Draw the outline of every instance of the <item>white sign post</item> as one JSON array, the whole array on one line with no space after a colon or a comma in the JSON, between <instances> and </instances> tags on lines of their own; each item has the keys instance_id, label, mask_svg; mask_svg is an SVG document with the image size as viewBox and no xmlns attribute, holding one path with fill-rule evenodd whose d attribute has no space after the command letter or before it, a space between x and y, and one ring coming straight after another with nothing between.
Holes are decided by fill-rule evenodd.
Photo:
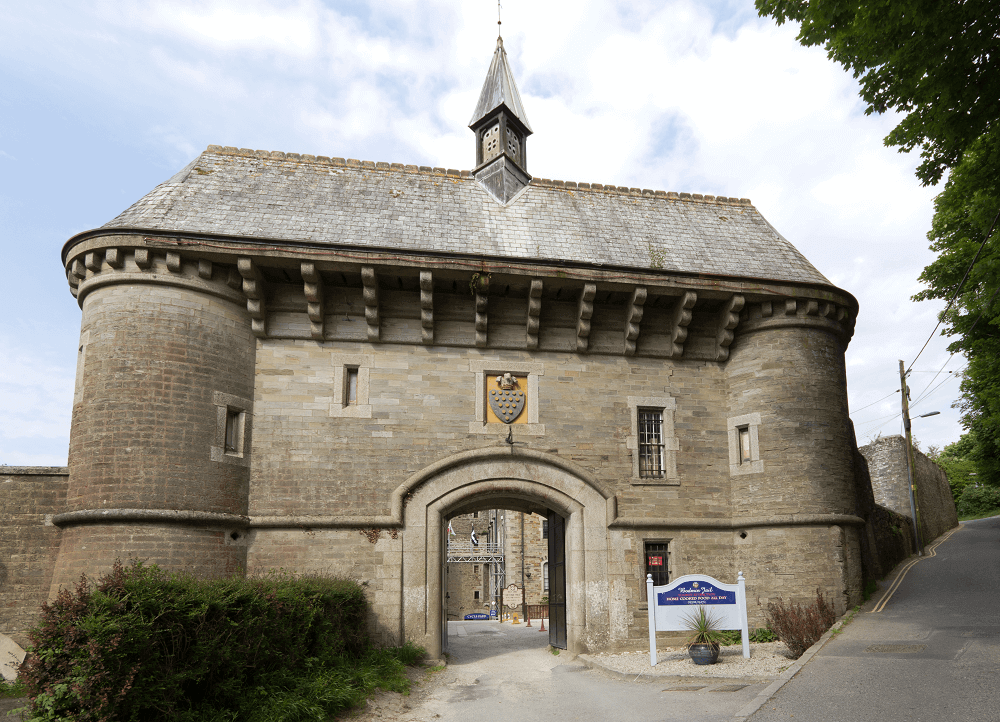
<instances>
[{"instance_id":1,"label":"white sign post","mask_svg":"<svg viewBox=\"0 0 1000 722\"><path fill-rule=\"evenodd\" d=\"M651 667L657 664L656 631L684 631L688 629L687 618L698 611L697 607L704 608L706 614L717 620L720 630L741 630L743 657L750 658L748 627L744 576L740 570L736 584L726 584L706 575L685 575L666 585L654 586L651 574L647 574L647 593Z\"/></svg>"}]
</instances>

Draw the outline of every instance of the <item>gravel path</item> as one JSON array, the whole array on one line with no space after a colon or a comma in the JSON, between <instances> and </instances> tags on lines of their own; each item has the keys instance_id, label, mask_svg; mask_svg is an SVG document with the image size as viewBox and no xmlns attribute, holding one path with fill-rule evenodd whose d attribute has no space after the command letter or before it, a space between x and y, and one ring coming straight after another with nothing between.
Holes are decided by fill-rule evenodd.
<instances>
[{"instance_id":1,"label":"gravel path","mask_svg":"<svg viewBox=\"0 0 1000 722\"><path fill-rule=\"evenodd\" d=\"M626 674L659 676L714 677L752 679L765 679L774 678L791 665L793 661L787 648L781 641L761 644L751 644L751 658L746 660L742 655L742 645L722 647L718 663L711 665L696 665L683 647L657 648L657 666L650 666L649 651L582 655L583 659L592 661L601 667Z\"/></svg>"}]
</instances>

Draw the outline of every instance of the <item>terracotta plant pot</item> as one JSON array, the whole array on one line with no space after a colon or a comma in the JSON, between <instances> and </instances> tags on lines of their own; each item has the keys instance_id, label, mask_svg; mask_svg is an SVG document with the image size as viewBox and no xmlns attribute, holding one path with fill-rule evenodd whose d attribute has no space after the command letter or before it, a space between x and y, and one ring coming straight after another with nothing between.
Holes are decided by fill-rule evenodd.
<instances>
[{"instance_id":1,"label":"terracotta plant pot","mask_svg":"<svg viewBox=\"0 0 1000 722\"><path fill-rule=\"evenodd\" d=\"M720 648L718 644L699 643L690 645L688 649L690 656L695 664L702 665L713 664L717 662L720 652Z\"/></svg>"}]
</instances>

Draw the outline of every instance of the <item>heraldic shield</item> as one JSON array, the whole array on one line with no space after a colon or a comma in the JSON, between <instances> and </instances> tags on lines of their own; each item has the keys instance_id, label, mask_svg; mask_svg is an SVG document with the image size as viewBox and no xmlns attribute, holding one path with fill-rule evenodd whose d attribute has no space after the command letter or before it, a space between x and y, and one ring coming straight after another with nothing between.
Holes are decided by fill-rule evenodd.
<instances>
[{"instance_id":1,"label":"heraldic shield","mask_svg":"<svg viewBox=\"0 0 1000 722\"><path fill-rule=\"evenodd\" d=\"M505 423L509 424L518 418L524 409L525 399L524 393L516 387L515 383L508 384L502 383L500 389L491 389L488 398L490 408L497 417Z\"/></svg>"}]
</instances>

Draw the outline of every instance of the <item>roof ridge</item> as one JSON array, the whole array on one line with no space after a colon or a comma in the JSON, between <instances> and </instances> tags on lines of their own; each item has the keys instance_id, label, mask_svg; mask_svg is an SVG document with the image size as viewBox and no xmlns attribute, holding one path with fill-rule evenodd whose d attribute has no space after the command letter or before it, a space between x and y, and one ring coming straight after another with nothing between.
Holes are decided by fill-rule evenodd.
<instances>
[{"instance_id":1,"label":"roof ridge","mask_svg":"<svg viewBox=\"0 0 1000 722\"><path fill-rule=\"evenodd\" d=\"M425 166L312 155L277 151L257 150L227 146L209 145L205 151L221 155L301 161L341 167L399 171L413 173L424 173L464 178L472 178L471 171ZM560 190L601 192L609 194L731 205L752 206L750 199L681 192L633 188L622 186L546 179L535 177L530 182L531 186Z\"/></svg>"}]
</instances>

